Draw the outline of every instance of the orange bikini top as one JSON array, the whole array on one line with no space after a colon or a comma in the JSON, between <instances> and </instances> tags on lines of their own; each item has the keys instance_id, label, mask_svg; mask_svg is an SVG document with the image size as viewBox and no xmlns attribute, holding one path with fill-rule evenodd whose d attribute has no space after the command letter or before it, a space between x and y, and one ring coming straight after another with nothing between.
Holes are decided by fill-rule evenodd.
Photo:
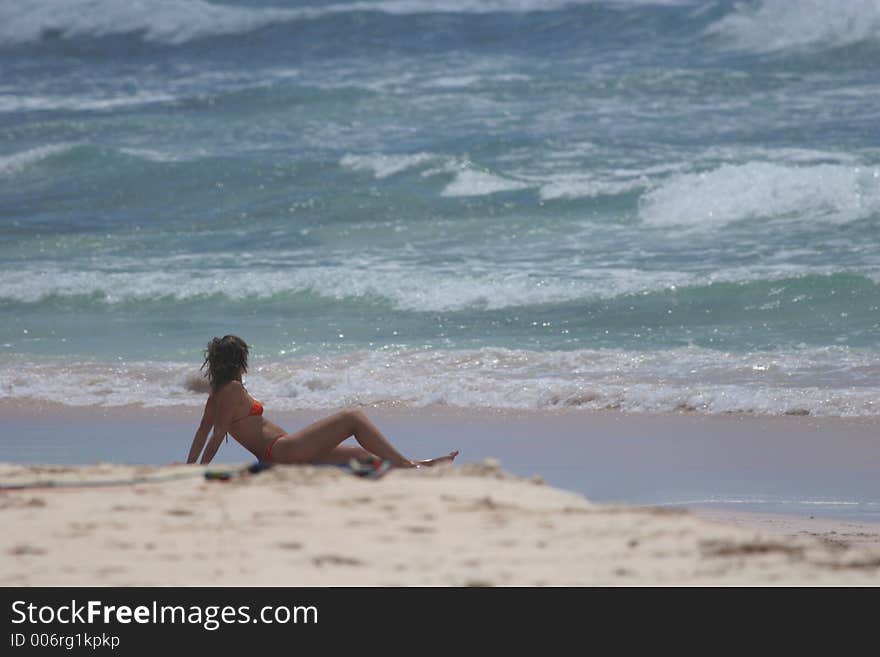
<instances>
[{"instance_id":1,"label":"orange bikini top","mask_svg":"<svg viewBox=\"0 0 880 657\"><path fill-rule=\"evenodd\" d=\"M260 401L254 400L249 411L248 415L244 417L257 416L261 416L263 413L263 406ZM233 421L237 421L245 419L243 418L239 418ZM226 437L228 443L228 434Z\"/></svg>"},{"instance_id":2,"label":"orange bikini top","mask_svg":"<svg viewBox=\"0 0 880 657\"><path fill-rule=\"evenodd\" d=\"M251 416L261 416L263 413L263 406L260 401L254 400L247 415L236 419L232 422L237 422Z\"/></svg>"}]
</instances>

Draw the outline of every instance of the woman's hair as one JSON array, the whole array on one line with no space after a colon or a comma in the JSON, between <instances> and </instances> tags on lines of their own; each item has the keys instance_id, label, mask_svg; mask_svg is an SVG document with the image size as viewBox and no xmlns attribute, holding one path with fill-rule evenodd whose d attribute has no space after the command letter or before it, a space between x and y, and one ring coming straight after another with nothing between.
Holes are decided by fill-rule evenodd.
<instances>
[{"instance_id":1,"label":"woman's hair","mask_svg":"<svg viewBox=\"0 0 880 657\"><path fill-rule=\"evenodd\" d=\"M247 361L249 350L248 346L243 339L234 335L226 335L222 338L214 337L208 344L205 350L205 359L201 369L206 371L207 378L212 390L217 390L228 382L237 378L240 371L247 372Z\"/></svg>"}]
</instances>

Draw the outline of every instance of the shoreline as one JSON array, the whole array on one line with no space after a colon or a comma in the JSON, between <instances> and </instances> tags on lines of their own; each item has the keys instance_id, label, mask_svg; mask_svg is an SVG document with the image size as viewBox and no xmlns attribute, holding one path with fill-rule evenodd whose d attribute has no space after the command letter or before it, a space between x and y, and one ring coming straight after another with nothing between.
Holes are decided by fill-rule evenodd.
<instances>
[{"instance_id":1,"label":"shoreline","mask_svg":"<svg viewBox=\"0 0 880 657\"><path fill-rule=\"evenodd\" d=\"M463 415L478 414L496 416L532 416L565 417L576 416L705 418L708 422L713 419L726 420L756 420L813 423L842 423L860 426L872 426L880 428L880 415L815 415L807 413L794 413L768 414L744 411L705 412L698 409L687 409L656 411L639 411L610 408L597 409L570 405L562 405L544 408L507 408L483 406L461 406L449 404L430 404L422 406L414 406L397 401L383 403L343 405L277 410L272 411L279 415L296 416L307 414L325 415L345 408L352 407L383 414L409 415L414 414L456 414ZM31 413L35 415L77 413L92 414L96 412L106 415L118 413L142 413L149 416L165 415L169 413L186 414L201 412L202 404L175 404L148 406L142 404L108 405L91 404L71 405L59 402L22 397L12 398L0 398L0 413L10 412Z\"/></svg>"},{"instance_id":2,"label":"shoreline","mask_svg":"<svg viewBox=\"0 0 880 657\"><path fill-rule=\"evenodd\" d=\"M846 547L861 546L880 548L880 521L869 521L838 519L798 513L786 514L770 514L754 512L741 512L708 507L689 507L689 511L696 517L712 522L754 530L766 534L793 538L805 536L815 537L832 544Z\"/></svg>"},{"instance_id":3,"label":"shoreline","mask_svg":"<svg viewBox=\"0 0 880 657\"><path fill-rule=\"evenodd\" d=\"M825 418L801 416L711 415L688 412L647 414L567 408L550 410L474 409L437 405L429 407L361 407L394 444L412 458L425 458L461 449L460 463L494 459L516 476L539 476L553 486L578 492L596 503L714 509L733 515L814 516L840 522L880 522L880 500L874 474L880 469L879 418ZM19 438L0 445L0 462L62 464L103 462L157 464L183 462L202 410L194 407L80 407L34 402L0 400L0 409L11 435ZM267 414L288 431L295 431L336 410L273 411L267 403ZM253 461L253 457L231 439L218 453L216 460L230 462Z\"/></svg>"}]
</instances>

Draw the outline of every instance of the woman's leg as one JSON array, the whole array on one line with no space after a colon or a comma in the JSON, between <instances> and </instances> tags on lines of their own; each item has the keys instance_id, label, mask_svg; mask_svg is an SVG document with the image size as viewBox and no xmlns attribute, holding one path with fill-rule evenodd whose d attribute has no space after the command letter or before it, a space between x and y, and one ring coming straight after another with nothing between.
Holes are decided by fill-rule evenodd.
<instances>
[{"instance_id":1,"label":"woman's leg","mask_svg":"<svg viewBox=\"0 0 880 657\"><path fill-rule=\"evenodd\" d=\"M375 455L361 447L353 446L338 446L328 454L312 461L312 463L321 464L347 464L353 459L364 461L379 458Z\"/></svg>"},{"instance_id":2,"label":"woman's leg","mask_svg":"<svg viewBox=\"0 0 880 657\"><path fill-rule=\"evenodd\" d=\"M298 463L321 462L331 456L341 443L349 437L354 436L360 445L372 455L389 460L397 467L413 467L417 465L397 451L373 423L368 419L363 411L356 409L341 411L318 421L295 433L287 435L277 442L273 450L273 460L283 463Z\"/></svg>"},{"instance_id":3,"label":"woman's leg","mask_svg":"<svg viewBox=\"0 0 880 657\"><path fill-rule=\"evenodd\" d=\"M348 464L353 458L362 461L367 461L378 458L376 455L360 447L354 446L337 446L327 455L311 461L311 463L318 464ZM431 466L444 461L453 461L459 452L456 450L448 455L441 457L430 459L414 461L414 463L417 467L426 466Z\"/></svg>"}]
</instances>

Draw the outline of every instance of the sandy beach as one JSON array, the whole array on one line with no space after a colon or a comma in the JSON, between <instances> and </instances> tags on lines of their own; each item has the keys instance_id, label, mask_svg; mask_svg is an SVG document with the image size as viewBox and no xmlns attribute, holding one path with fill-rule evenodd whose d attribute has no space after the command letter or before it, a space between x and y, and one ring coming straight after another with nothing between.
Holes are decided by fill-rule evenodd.
<instances>
[{"instance_id":1,"label":"sandy beach","mask_svg":"<svg viewBox=\"0 0 880 657\"><path fill-rule=\"evenodd\" d=\"M761 490L769 480L783 483L794 491L824 497L861 494L873 484L878 462L875 424L869 420L698 416L693 414L646 416L617 413L507 413L454 409L367 409L368 413L408 455L423 457L458 447L463 453L456 465L417 471L394 471L377 481L363 480L335 467L285 466L226 482L206 481L203 466L166 465L182 459L199 413L197 409L71 408L6 402L1 410L20 447L5 440L0 479L4 484L145 479L139 483L107 487L41 488L0 492L0 514L7 531L0 539L1 585L199 585L376 586L563 585L880 585L880 524L868 518L830 512L819 503L811 513L759 513L755 505L645 504L633 501L662 498L665 491L708 493L737 485L739 490ZM238 470L253 459L230 441L207 470ZM277 415L289 430L323 414L313 411ZM86 463L71 466L76 448ZM58 462L41 464L53 453Z\"/></svg>"},{"instance_id":2,"label":"sandy beach","mask_svg":"<svg viewBox=\"0 0 880 657\"><path fill-rule=\"evenodd\" d=\"M7 530L0 539L2 585L283 585L287 586L698 585L880 585L880 534L874 526L871 540L856 544L814 536L763 531L742 523L709 521L679 509L593 505L580 495L506 474L493 462L440 467L430 471L395 471L376 481L360 479L334 467L286 466L225 482L205 481L202 466L1 466L2 481L73 481L173 477L166 481L111 487L6 491L0 498L0 512Z\"/></svg>"}]
</instances>

